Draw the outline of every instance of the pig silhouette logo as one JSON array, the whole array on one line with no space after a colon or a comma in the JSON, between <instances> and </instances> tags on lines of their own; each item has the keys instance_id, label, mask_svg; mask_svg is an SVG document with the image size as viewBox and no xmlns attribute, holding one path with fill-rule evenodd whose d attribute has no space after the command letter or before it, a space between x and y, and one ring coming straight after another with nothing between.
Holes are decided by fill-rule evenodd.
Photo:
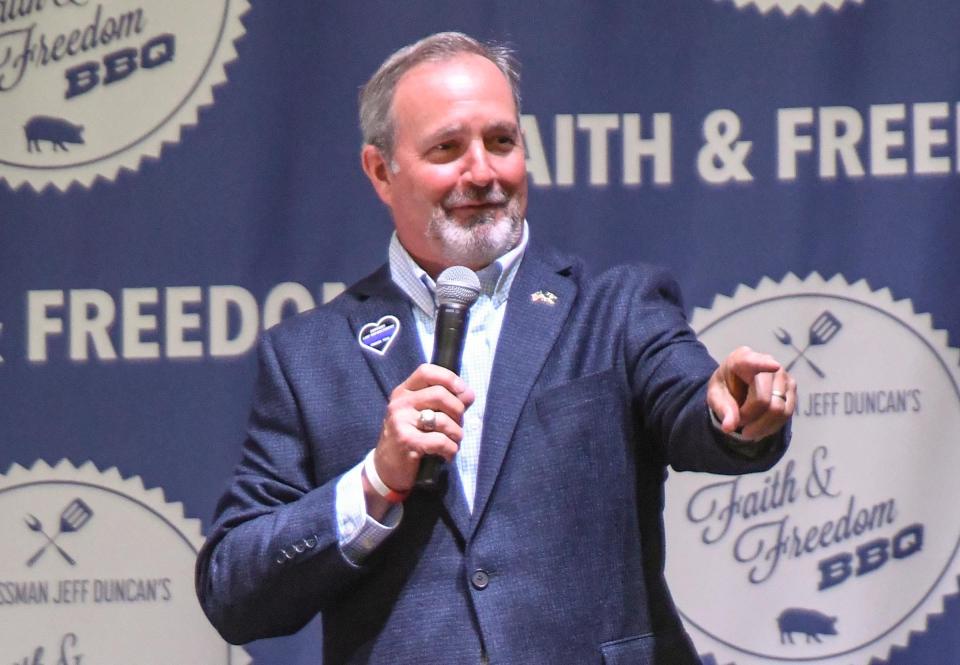
<instances>
[{"instance_id":1,"label":"pig silhouette logo","mask_svg":"<svg viewBox=\"0 0 960 665\"><path fill-rule=\"evenodd\" d=\"M801 633L805 635L807 642L814 641L821 643L820 635L837 635L836 625L837 617L831 617L814 610L799 608L788 608L783 611L777 619L781 643L793 643L792 633Z\"/></svg>"},{"instance_id":2,"label":"pig silhouette logo","mask_svg":"<svg viewBox=\"0 0 960 665\"><path fill-rule=\"evenodd\" d=\"M49 116L37 116L31 118L24 127L28 150L29 152L40 151L40 141L48 141L53 145L54 151L60 149L67 151L66 143L77 144L85 144L82 134L84 126L73 124L63 119Z\"/></svg>"}]
</instances>

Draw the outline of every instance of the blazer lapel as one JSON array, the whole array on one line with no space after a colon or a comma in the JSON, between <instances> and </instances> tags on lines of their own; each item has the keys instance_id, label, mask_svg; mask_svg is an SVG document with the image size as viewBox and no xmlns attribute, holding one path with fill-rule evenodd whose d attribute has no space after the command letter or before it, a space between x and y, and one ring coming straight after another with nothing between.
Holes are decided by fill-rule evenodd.
<instances>
[{"instance_id":1,"label":"blazer lapel","mask_svg":"<svg viewBox=\"0 0 960 665\"><path fill-rule=\"evenodd\" d=\"M385 265L380 270L356 285L357 303L348 315L357 345L357 352L362 355L372 370L385 397L389 397L394 388L405 380L419 364L425 362L409 300L392 281L389 276L389 268ZM383 329L378 337L376 329L381 324ZM395 323L396 327L390 333L390 326Z\"/></svg>"},{"instance_id":2,"label":"blazer lapel","mask_svg":"<svg viewBox=\"0 0 960 665\"><path fill-rule=\"evenodd\" d=\"M571 309L577 290L573 280L569 278L571 264L555 257L545 260L528 247L511 288L502 330L499 338L487 396L473 515L467 538L472 537L486 507L524 405Z\"/></svg>"},{"instance_id":3,"label":"blazer lapel","mask_svg":"<svg viewBox=\"0 0 960 665\"><path fill-rule=\"evenodd\" d=\"M384 396L388 401L391 392L411 374L418 366L426 361L409 300L390 278L388 266L384 267L355 286L357 301L353 310L348 316L358 347L375 376ZM455 465L445 464L446 481L442 477L438 491L441 495L441 500L461 538L466 534L470 519L470 514ZM370 345L377 344L378 336L382 341L384 332L389 333L389 327L393 322L389 317L396 319L397 325L388 344L375 351ZM385 326L385 330L378 335L376 328L379 324ZM366 339L362 333L373 334Z\"/></svg>"}]
</instances>

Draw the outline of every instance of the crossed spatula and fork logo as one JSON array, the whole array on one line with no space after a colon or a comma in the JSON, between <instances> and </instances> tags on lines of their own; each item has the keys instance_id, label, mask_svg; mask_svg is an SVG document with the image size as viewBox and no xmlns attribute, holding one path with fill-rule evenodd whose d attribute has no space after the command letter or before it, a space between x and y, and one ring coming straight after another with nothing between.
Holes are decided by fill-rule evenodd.
<instances>
[{"instance_id":1,"label":"crossed spatula and fork logo","mask_svg":"<svg viewBox=\"0 0 960 665\"><path fill-rule=\"evenodd\" d=\"M797 362L802 358L810 368L821 378L825 378L825 374L805 353L812 347L825 345L836 336L842 327L840 320L829 311L825 310L819 315L809 327L807 344L802 349L797 347L790 333L782 327L777 328L773 333L783 345L791 347L796 353L794 357L786 366L786 370L790 371Z\"/></svg>"},{"instance_id":2,"label":"crossed spatula and fork logo","mask_svg":"<svg viewBox=\"0 0 960 665\"><path fill-rule=\"evenodd\" d=\"M75 559L68 554L57 542L62 535L78 531L89 522L93 515L93 510L81 498L74 498L61 512L58 531L52 537L45 531L42 522L35 516L29 513L24 520L28 528L43 537L46 541L26 562L27 567L33 567L48 549L53 547L69 565L76 565Z\"/></svg>"}]
</instances>

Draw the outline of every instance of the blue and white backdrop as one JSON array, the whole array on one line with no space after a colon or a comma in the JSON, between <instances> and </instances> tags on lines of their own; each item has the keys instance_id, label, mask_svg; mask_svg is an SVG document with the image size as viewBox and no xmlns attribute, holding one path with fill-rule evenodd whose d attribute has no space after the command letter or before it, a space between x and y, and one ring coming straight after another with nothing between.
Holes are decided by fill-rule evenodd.
<instances>
[{"instance_id":1,"label":"blue and white backdrop","mask_svg":"<svg viewBox=\"0 0 960 665\"><path fill-rule=\"evenodd\" d=\"M672 475L667 498L668 575L684 618L706 663L940 665L959 662L960 473L960 307L955 291L960 279L960 4L953 0L626 0L619 2L341 2L230 0L0 0L0 553L0 661L7 663L318 663L318 625L293 636L230 650L204 621L192 594L192 559L237 457L253 382L255 337L265 326L329 299L384 260L391 224L359 170L356 89L390 51L433 31L455 29L514 44L523 63L523 121L532 189L529 216L534 238L580 253L598 265L644 260L671 267L684 288L692 323L715 356L743 343L769 350L792 369L802 388L793 448L771 473L740 479Z\"/></svg>"}]
</instances>

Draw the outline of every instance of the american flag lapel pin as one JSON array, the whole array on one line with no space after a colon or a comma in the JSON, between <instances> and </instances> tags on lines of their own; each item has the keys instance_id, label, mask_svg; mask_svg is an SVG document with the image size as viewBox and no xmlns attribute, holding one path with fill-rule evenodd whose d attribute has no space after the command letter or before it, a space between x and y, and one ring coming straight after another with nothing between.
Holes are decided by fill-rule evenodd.
<instances>
[{"instance_id":1,"label":"american flag lapel pin","mask_svg":"<svg viewBox=\"0 0 960 665\"><path fill-rule=\"evenodd\" d=\"M557 303L557 295L549 291L539 290L531 294L531 301L534 303L540 303L553 306Z\"/></svg>"}]
</instances>

